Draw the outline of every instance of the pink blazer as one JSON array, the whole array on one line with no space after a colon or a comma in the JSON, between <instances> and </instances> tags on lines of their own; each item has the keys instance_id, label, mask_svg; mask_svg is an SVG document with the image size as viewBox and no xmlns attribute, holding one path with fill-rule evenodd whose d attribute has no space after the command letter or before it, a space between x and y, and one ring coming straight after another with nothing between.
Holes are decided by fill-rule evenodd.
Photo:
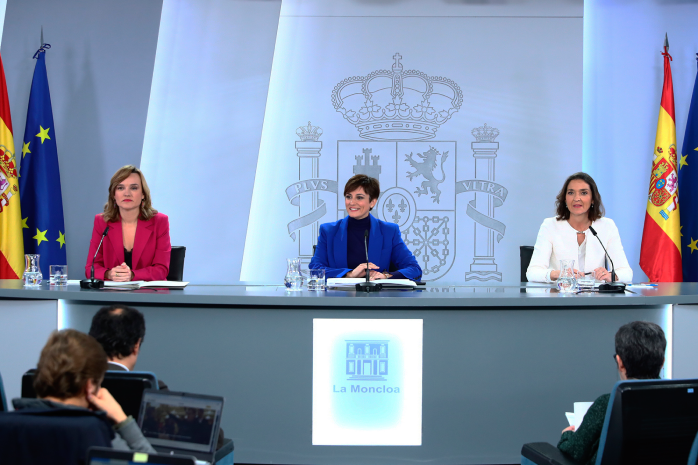
<instances>
[{"instance_id":1,"label":"pink blazer","mask_svg":"<svg viewBox=\"0 0 698 465\"><path fill-rule=\"evenodd\" d=\"M167 216L158 212L154 217L147 221L138 220L132 255L132 270L134 274L134 280L153 281L166 279L169 270L171 247L169 232L169 221ZM96 214L85 270L86 278L90 277L92 261L104 231L108 224L109 230L95 260L95 278L104 280L105 272L123 263L124 259L124 248L121 221L106 223L101 214Z\"/></svg>"}]
</instances>

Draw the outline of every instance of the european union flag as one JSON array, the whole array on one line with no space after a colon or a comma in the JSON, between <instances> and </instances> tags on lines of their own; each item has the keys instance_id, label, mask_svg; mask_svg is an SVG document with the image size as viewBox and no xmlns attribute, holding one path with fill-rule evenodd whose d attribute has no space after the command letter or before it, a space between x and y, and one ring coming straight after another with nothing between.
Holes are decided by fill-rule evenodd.
<instances>
[{"instance_id":1,"label":"european union flag","mask_svg":"<svg viewBox=\"0 0 698 465\"><path fill-rule=\"evenodd\" d=\"M34 56L37 60L32 81L27 118L23 142L19 181L22 212L22 222L25 253L40 254L41 270L45 280L49 279L49 265L66 265L65 233L61 189L55 132L45 61L45 51L51 47L45 43Z\"/></svg>"},{"instance_id":2,"label":"european union flag","mask_svg":"<svg viewBox=\"0 0 698 465\"><path fill-rule=\"evenodd\" d=\"M679 164L679 200L681 207L681 234L683 274L685 282L698 282L698 75L693 91ZM698 52L696 56L698 61Z\"/></svg>"}]
</instances>

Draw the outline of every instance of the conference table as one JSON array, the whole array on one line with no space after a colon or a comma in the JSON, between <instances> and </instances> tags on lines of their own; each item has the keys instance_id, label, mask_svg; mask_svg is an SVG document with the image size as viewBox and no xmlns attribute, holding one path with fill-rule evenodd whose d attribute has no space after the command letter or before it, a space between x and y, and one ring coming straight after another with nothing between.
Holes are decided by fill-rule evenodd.
<instances>
[{"instance_id":1,"label":"conference table","mask_svg":"<svg viewBox=\"0 0 698 465\"><path fill-rule=\"evenodd\" d=\"M236 463L331 464L518 464L521 446L526 442L547 441L555 444L567 423L564 412L573 410L573 402L590 401L611 390L618 377L614 356L614 334L621 325L634 320L654 321L665 329L668 341L664 377L698 377L698 348L694 335L698 322L698 283L664 283L652 288L632 287L624 294L562 294L546 284L531 284L491 286L429 285L422 289L358 293L354 291L289 292L281 285L190 285L182 290L82 290L79 286L23 288L18 281L0 280L0 369L9 397L18 396L20 373L34 365L50 331L69 327L88 332L92 316L100 307L117 303L136 307L145 314L147 329L136 369L155 372L172 390L225 396L222 428L235 443ZM347 320L421 320L421 413L419 445L313 445L313 368L314 321Z\"/></svg>"}]
</instances>

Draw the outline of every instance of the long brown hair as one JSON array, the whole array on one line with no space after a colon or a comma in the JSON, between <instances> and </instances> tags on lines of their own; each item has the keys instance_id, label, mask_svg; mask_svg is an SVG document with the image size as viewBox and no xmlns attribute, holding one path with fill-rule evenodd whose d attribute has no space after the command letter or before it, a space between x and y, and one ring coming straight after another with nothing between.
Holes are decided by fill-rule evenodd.
<instances>
[{"instance_id":1,"label":"long brown hair","mask_svg":"<svg viewBox=\"0 0 698 465\"><path fill-rule=\"evenodd\" d=\"M570 182L574 180L581 180L587 183L590 187L592 200L591 205L587 213L590 221L596 221L604 216L605 210L596 184L592 177L586 173L582 172L577 172L568 177L556 198L555 207L556 205L557 220L568 220L570 217L570 212L566 204L566 193Z\"/></svg>"},{"instance_id":2,"label":"long brown hair","mask_svg":"<svg viewBox=\"0 0 698 465\"><path fill-rule=\"evenodd\" d=\"M54 331L49 338L41 353L34 382L35 390L39 398L52 397L60 399L66 399L79 396L83 391L88 380L92 380L95 384L99 384L103 378L108 366L106 353L100 344L91 336L72 329L67 329L60 331Z\"/></svg>"},{"instance_id":3,"label":"long brown hair","mask_svg":"<svg viewBox=\"0 0 698 465\"><path fill-rule=\"evenodd\" d=\"M108 200L104 207L104 211L102 215L105 222L115 221L120 218L119 209L114 199L116 189L120 183L134 173L139 175L141 182L141 186L144 197L140 205L140 212L139 217L143 220L149 220L158 212L152 207L150 191L143 173L136 167L132 165L125 165L116 172L112 177L110 183Z\"/></svg>"}]
</instances>

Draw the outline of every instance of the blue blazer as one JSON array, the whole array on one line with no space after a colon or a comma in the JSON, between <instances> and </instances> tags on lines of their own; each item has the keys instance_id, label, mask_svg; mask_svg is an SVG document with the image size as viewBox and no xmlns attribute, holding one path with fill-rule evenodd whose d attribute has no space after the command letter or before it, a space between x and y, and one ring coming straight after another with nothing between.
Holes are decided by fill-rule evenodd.
<instances>
[{"instance_id":1,"label":"blue blazer","mask_svg":"<svg viewBox=\"0 0 698 465\"><path fill-rule=\"evenodd\" d=\"M371 224L369 236L369 261L379 266L381 270L398 271L407 278L418 281L422 274L421 268L413 255L403 242L399 228L396 224L381 221L369 214ZM316 252L309 265L309 269L326 269L326 278L340 277L353 270L347 268L347 232L349 216L332 223L321 224Z\"/></svg>"}]
</instances>

